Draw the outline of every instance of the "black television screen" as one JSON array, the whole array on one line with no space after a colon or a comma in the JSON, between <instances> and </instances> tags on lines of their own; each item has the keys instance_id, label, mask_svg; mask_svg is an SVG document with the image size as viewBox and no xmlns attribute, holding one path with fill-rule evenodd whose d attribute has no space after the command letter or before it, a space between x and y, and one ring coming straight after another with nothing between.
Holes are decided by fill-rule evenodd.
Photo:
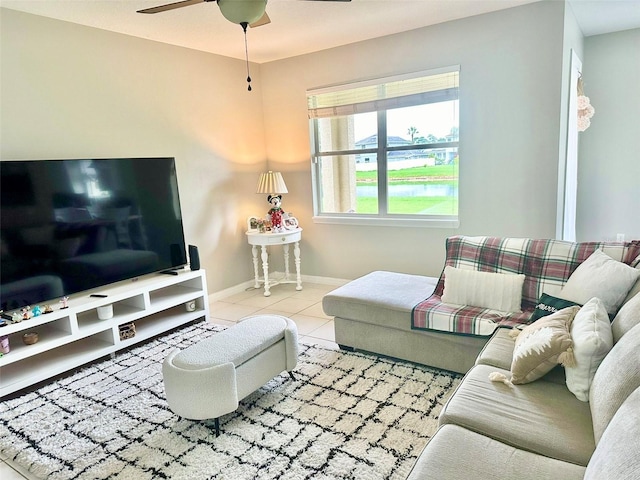
<instances>
[{"instance_id":1,"label":"black television screen","mask_svg":"<svg viewBox=\"0 0 640 480\"><path fill-rule=\"evenodd\" d=\"M0 222L0 305L4 311L15 309L146 274L181 267L186 264L186 251L174 158L127 158L123 159L99 159L0 161L0 197L1 201Z\"/></svg>"}]
</instances>

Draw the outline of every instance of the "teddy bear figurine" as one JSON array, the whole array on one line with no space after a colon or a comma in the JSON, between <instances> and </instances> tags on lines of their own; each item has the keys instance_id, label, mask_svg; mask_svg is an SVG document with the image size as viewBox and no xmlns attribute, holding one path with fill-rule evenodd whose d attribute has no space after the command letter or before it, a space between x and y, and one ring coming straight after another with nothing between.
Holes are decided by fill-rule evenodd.
<instances>
[{"instance_id":1,"label":"teddy bear figurine","mask_svg":"<svg viewBox=\"0 0 640 480\"><path fill-rule=\"evenodd\" d=\"M283 221L283 212L281 207L282 195L270 195L266 198L272 208L268 212L271 222L272 232L284 232Z\"/></svg>"}]
</instances>

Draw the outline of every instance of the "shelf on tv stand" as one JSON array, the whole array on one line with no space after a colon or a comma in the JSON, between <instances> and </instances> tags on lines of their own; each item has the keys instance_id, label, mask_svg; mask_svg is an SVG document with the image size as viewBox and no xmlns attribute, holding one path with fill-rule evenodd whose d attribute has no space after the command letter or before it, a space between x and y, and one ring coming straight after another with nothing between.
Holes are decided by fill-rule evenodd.
<instances>
[{"instance_id":1,"label":"shelf on tv stand","mask_svg":"<svg viewBox=\"0 0 640 480\"><path fill-rule=\"evenodd\" d=\"M0 398L89 362L113 353L195 320L208 318L209 312L205 271L201 270L196 271L182 270L176 275L151 274L73 295L69 300L69 307L0 328L0 336L9 336L11 351L0 358ZM121 340L118 326L131 322L136 325L136 334L133 338ZM99 320L96 309L109 304L113 305L114 316L107 320ZM40 340L32 345L24 345L22 335L28 332L37 332ZM195 301L195 311L187 311L184 304ZM101 294L107 297L91 297L90 294Z\"/></svg>"}]
</instances>

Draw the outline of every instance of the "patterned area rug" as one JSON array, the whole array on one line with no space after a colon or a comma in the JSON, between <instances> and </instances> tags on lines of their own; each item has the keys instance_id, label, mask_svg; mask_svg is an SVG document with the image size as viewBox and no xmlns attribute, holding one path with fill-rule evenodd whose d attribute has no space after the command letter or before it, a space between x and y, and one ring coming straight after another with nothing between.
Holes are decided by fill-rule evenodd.
<instances>
[{"instance_id":1,"label":"patterned area rug","mask_svg":"<svg viewBox=\"0 0 640 480\"><path fill-rule=\"evenodd\" d=\"M427 440L436 431L438 414L461 377L426 367L357 353L330 350L316 346L302 345L294 382L284 373L242 401L238 410L221 418L221 435L215 438L212 423L183 420L171 412L165 400L161 371L162 360L174 348L184 348L224 328L200 323L179 330L117 355L115 359L94 364L30 393L0 402L0 451L12 462L31 472L35 477L50 479L227 479L232 480L255 479L405 479Z\"/></svg>"}]
</instances>

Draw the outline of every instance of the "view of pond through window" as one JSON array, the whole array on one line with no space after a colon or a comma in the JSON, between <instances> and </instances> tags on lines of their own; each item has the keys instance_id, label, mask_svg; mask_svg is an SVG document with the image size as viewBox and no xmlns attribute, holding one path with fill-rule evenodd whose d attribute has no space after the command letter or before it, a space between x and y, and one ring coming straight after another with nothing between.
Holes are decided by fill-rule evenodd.
<instances>
[{"instance_id":1,"label":"view of pond through window","mask_svg":"<svg viewBox=\"0 0 640 480\"><path fill-rule=\"evenodd\" d=\"M316 191L320 214L405 215L433 217L443 216L456 217L458 212L458 177L459 105L457 87L458 71L415 79L423 82L424 93L412 93L395 100L391 93L395 83L384 84L386 100L362 101L363 93L359 90L345 90L344 97L355 103L347 104L340 91L325 96L311 96L310 105L318 105L311 115L316 147L312 149L316 164ZM371 98L382 94L366 91Z\"/></svg>"}]
</instances>

